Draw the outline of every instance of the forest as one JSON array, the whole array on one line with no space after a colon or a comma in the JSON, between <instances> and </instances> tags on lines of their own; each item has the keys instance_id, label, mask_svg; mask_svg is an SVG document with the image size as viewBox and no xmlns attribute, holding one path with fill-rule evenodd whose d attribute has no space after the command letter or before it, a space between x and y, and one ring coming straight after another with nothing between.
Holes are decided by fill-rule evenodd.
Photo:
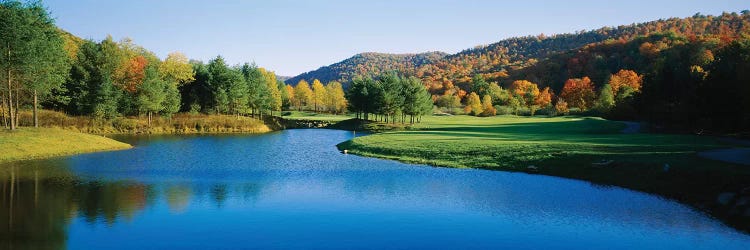
<instances>
[{"instance_id":1,"label":"forest","mask_svg":"<svg viewBox=\"0 0 750 250\"><path fill-rule=\"evenodd\" d=\"M416 69L424 65L435 63L446 56L448 54L441 52L430 52L415 54L392 54L368 52L369 53L361 53L345 60L331 65L322 67L316 70L304 73L286 80L287 84L296 84L301 80L312 81L317 78L323 81L337 81L347 83L359 76L373 76L392 71L397 71L407 75L416 75Z\"/></svg>"},{"instance_id":2,"label":"forest","mask_svg":"<svg viewBox=\"0 0 750 250\"><path fill-rule=\"evenodd\" d=\"M293 88L277 78L273 72L249 63L231 66L220 55L206 63L194 60L179 52L170 53L164 60L127 38L117 41L111 37L98 41L80 39L56 27L47 10L38 2L23 3L15 1L3 1L1 11L4 22L1 28L2 55L0 67L2 71L1 117L4 127L15 129L19 123L19 110L34 109L34 127L39 125L37 113L39 108L63 112L69 115L90 117L105 120L126 116L144 117L150 125L154 115L169 117L178 112L213 114L261 116L292 107L324 112L341 113L347 108L342 84L333 82L324 87L319 80L315 80L312 86L298 86Z\"/></svg>"},{"instance_id":3,"label":"forest","mask_svg":"<svg viewBox=\"0 0 750 250\"><path fill-rule=\"evenodd\" d=\"M105 120L120 117L141 117L151 123L153 116L170 117L177 112L261 117L285 110L306 110L336 114L352 112L359 118L369 119L371 113L378 120L391 122L433 113L490 116L505 114L526 115L596 115L614 119L648 121L658 129L707 133L744 133L750 125L750 101L743 97L750 92L748 71L750 64L750 12L726 13L719 16L695 15L684 19L677 18L549 36L543 35L513 38L463 51L454 55L438 52L396 55L376 53L362 53L342 62L283 81L272 71L250 63L230 65L219 55L206 63L191 59L179 52L171 53L163 59L127 38L117 41L110 37L97 41L81 39L56 27L44 6L36 2L2 1L4 19L0 68L3 125L12 129L18 125L19 110L33 110L35 126L39 108Z\"/></svg>"},{"instance_id":4,"label":"forest","mask_svg":"<svg viewBox=\"0 0 750 250\"><path fill-rule=\"evenodd\" d=\"M480 46L440 58L433 62L398 71L406 76L414 76L422 80L442 113L462 113L486 116L494 114L583 114L598 115L613 119L649 121L656 129L700 133L746 133L750 126L749 101L742 97L750 92L748 73L748 40L750 36L750 10L739 13L724 13L718 16L697 14L686 18L674 18L566 34L519 37L506 39L490 45ZM381 71L367 69L379 60L367 61L346 60L334 65L338 68L353 68L360 75L377 75ZM325 67L317 71L305 73L304 77L313 77L328 71ZM343 78L352 73L338 73Z\"/></svg>"}]
</instances>

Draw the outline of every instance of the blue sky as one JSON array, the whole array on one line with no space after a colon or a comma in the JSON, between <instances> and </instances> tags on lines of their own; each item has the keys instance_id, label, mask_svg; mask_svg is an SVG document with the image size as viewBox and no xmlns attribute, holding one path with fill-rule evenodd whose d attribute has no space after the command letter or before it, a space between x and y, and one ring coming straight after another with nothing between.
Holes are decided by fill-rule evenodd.
<instances>
[{"instance_id":1,"label":"blue sky","mask_svg":"<svg viewBox=\"0 0 750 250\"><path fill-rule=\"evenodd\" d=\"M442 51L450 53L515 36L564 33L672 17L686 17L698 13L717 15L724 11L735 12L750 8L750 2L741 0L627 0L613 1L575 0L563 1L517 0L513 1L447 0L418 1L412 0L347 1L343 0L313 1L270 0L262 1L219 0L209 1L181 0L45 0L45 4L56 18L58 26L80 37L101 40L109 34L116 39L130 37L138 44L154 52L162 58L171 51L181 51L191 58L206 61L220 54L231 63L254 62L279 74L291 76L339 61L361 52L411 53L430 51Z\"/></svg>"}]
</instances>

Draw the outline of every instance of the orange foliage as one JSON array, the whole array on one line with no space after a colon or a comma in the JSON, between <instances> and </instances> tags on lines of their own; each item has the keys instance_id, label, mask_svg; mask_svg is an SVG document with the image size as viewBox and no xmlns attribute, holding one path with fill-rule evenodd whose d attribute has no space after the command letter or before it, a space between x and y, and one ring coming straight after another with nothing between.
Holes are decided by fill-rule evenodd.
<instances>
[{"instance_id":1,"label":"orange foliage","mask_svg":"<svg viewBox=\"0 0 750 250\"><path fill-rule=\"evenodd\" d=\"M138 87L143 81L145 77L145 70L148 63L147 59L144 56L138 55L127 60L121 65L116 69L113 75L114 79L116 85L128 92L132 93L136 92Z\"/></svg>"},{"instance_id":2,"label":"orange foliage","mask_svg":"<svg viewBox=\"0 0 750 250\"><path fill-rule=\"evenodd\" d=\"M524 99L524 105L530 106L534 104L536 100L540 93L537 84L526 80L515 80L511 85L510 89L512 93Z\"/></svg>"},{"instance_id":3,"label":"orange foliage","mask_svg":"<svg viewBox=\"0 0 750 250\"><path fill-rule=\"evenodd\" d=\"M643 76L639 75L635 72L631 70L621 70L615 74L611 76L609 83L615 96L618 94L621 87L628 86L636 92L640 91L642 84L643 80Z\"/></svg>"},{"instance_id":4,"label":"orange foliage","mask_svg":"<svg viewBox=\"0 0 750 250\"><path fill-rule=\"evenodd\" d=\"M545 87L539 94L535 100L535 104L541 107L545 107L551 104L554 93L553 92L549 87Z\"/></svg>"},{"instance_id":5,"label":"orange foliage","mask_svg":"<svg viewBox=\"0 0 750 250\"><path fill-rule=\"evenodd\" d=\"M593 85L589 77L580 78L568 79L565 84L561 92L560 97L569 105L580 109L585 110L593 106L596 96Z\"/></svg>"}]
</instances>

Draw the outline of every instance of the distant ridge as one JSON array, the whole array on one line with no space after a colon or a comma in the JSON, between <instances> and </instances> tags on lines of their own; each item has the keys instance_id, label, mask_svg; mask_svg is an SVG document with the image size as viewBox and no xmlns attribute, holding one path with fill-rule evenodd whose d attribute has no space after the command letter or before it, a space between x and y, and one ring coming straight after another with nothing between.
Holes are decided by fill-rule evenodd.
<instances>
[{"instance_id":1,"label":"distant ridge","mask_svg":"<svg viewBox=\"0 0 750 250\"><path fill-rule=\"evenodd\" d=\"M478 74L488 80L503 83L514 77L525 77L518 71L554 56L578 51L608 41L629 42L638 38L660 33L669 32L692 39L699 37L715 36L725 40L736 39L737 34L750 33L750 11L743 11L739 13L726 13L716 16L696 14L690 17L661 19L653 21L562 34L548 35L543 34L509 38L491 44L478 46L450 55L439 52L426 53L413 55L397 55L377 53L362 53L338 63L299 75L286 81L290 84L295 84L302 79L309 80L318 78L323 81L338 80L345 81L358 74L371 74L391 70L399 70L401 74L412 75L422 79L433 94L440 94L456 85L463 89L469 89L472 77ZM538 82L543 85L552 85L552 83ZM420 58L425 60L413 60Z\"/></svg>"},{"instance_id":2,"label":"distant ridge","mask_svg":"<svg viewBox=\"0 0 750 250\"><path fill-rule=\"evenodd\" d=\"M396 71L414 73L413 70L423 65L435 63L449 54L442 52L428 52L416 54L394 54L370 52L355 55L340 62L327 66L322 67L316 70L304 73L286 80L286 84L296 85L299 81L304 79L309 82L315 79L321 80L322 82L337 81L348 81L354 76L358 75L377 74L387 71L396 70Z\"/></svg>"}]
</instances>

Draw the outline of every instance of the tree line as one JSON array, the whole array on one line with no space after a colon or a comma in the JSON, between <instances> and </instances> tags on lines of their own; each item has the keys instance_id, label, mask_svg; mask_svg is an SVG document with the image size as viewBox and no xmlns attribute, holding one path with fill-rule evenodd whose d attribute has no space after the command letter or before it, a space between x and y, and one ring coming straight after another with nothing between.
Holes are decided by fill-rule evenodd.
<instances>
[{"instance_id":1,"label":"tree line","mask_svg":"<svg viewBox=\"0 0 750 250\"><path fill-rule=\"evenodd\" d=\"M367 120L372 119L383 121L387 123L401 121L403 124L408 116L410 123L419 122L422 116L426 114L431 114L433 106L433 101L423 84L418 78L412 77L404 77L394 73L384 73L374 78L366 76L357 77L353 80L346 94L346 96L349 101L349 111L354 112L357 118Z\"/></svg>"},{"instance_id":2,"label":"tree line","mask_svg":"<svg viewBox=\"0 0 750 250\"><path fill-rule=\"evenodd\" d=\"M294 99L288 87L272 72L252 64L229 66L220 55L206 63L190 60L182 53L172 52L163 61L153 53L127 39L116 41L110 36L100 42L80 39L57 28L45 7L38 2L24 2L9 0L1 0L0 8L0 42L2 46L0 58L0 79L3 83L0 89L0 116L5 127L15 129L18 125L19 110L31 106L34 111L34 125L38 126L37 108L41 107L64 112L71 115L92 117L98 119L111 119L123 116L145 116L150 125L153 115L169 117L176 112L200 112L209 114L256 115L270 114L290 105ZM343 99L343 90L339 88L339 99ZM339 100L337 112L343 112Z\"/></svg>"},{"instance_id":3,"label":"tree line","mask_svg":"<svg viewBox=\"0 0 750 250\"><path fill-rule=\"evenodd\" d=\"M325 85L317 79L314 79L311 86L306 80L300 80L295 87L286 86L286 90L289 94L289 104L287 108L295 108L299 111L306 110L310 110L316 112L327 112L335 114L342 114L346 112L347 102L342 84L336 81L329 82Z\"/></svg>"},{"instance_id":4,"label":"tree line","mask_svg":"<svg viewBox=\"0 0 750 250\"><path fill-rule=\"evenodd\" d=\"M750 94L750 78L746 72L750 72L750 33L743 33L732 36L686 36L671 31L636 38L632 40L612 40L590 45L580 50L572 51L553 56L526 68L510 71L508 79L519 78L529 79L559 91L569 88L568 79L587 79L589 83L579 84L586 94L579 95L583 109L595 108L594 101L601 100L611 103L608 93L603 98L596 94L592 95L593 90L611 89L614 105L607 105L600 114L608 118L647 121L658 127L702 133L748 132L750 125L750 104L744 96Z\"/></svg>"}]
</instances>

